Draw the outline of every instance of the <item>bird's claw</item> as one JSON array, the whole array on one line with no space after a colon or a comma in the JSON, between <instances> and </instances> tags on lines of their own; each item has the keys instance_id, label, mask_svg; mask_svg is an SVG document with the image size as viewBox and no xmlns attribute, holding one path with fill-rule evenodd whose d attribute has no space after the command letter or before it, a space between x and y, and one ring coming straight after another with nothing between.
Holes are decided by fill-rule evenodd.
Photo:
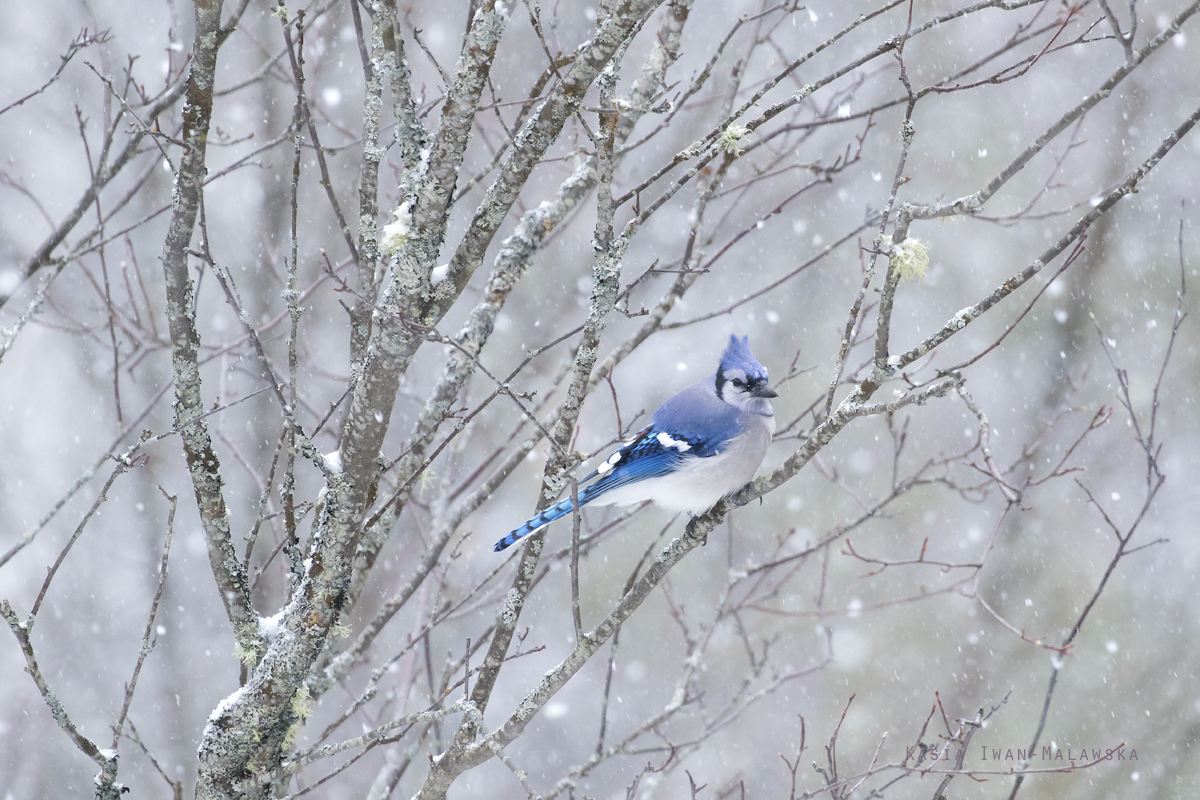
<instances>
[{"instance_id":1,"label":"bird's claw","mask_svg":"<svg viewBox=\"0 0 1200 800\"><path fill-rule=\"evenodd\" d=\"M742 507L750 503L751 499L746 497L743 489L739 489L730 494L727 499L731 504L737 507Z\"/></svg>"}]
</instances>

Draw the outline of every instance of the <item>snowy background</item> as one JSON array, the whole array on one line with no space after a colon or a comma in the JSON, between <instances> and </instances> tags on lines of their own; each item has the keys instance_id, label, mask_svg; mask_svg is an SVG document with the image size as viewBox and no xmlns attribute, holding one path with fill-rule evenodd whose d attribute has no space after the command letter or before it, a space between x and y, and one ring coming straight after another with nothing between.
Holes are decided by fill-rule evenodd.
<instances>
[{"instance_id":1,"label":"snowy background","mask_svg":"<svg viewBox=\"0 0 1200 800\"><path fill-rule=\"evenodd\" d=\"M803 716L808 739L798 779L805 792L823 785L813 767L853 694L836 746L843 774L865 770L886 731L880 762L899 762L939 698L951 723L1009 699L972 741L969 766L1004 770L1020 762L983 763L979 753L1028 747L1059 657L1013 633L949 586L959 576L929 565L876 569L848 555L842 539L801 564L766 602L718 625L695 682L701 700L579 783L577 795L619 797L645 763L694 738L750 672L742 637L770 642L770 674L830 663L777 688L685 754L681 767L642 782L641 793L688 797L688 772L712 796L787 797ZM1145 465L1096 328L1104 332L1144 427L1175 314L1182 262L1195 286L1200 138L1194 131L1087 235L1086 252L1053 284L1004 343L966 371L967 387L992 424L992 454L1005 466L1045 434L1034 468L1056 463L1104 405L1113 418L1083 442L1069 464L1084 470L1032 489L1003 522L978 587L994 609L1030 637L1060 643L1103 577L1117 542L1077 480L1126 528L1146 495ZM711 257L742 228L752 232L719 257L667 319L667 326L721 312L846 237L827 257L747 304L652 336L585 405L575 448L590 454L617 437L615 394L623 422L711 372L730 332L744 335L776 381L797 366L774 405L782 428L824 393L876 225L849 236L885 204L900 150L901 103L875 113L857 159L756 227L753 223L850 150L867 127L861 112L904 95L890 54L852 71L777 123L828 122L775 139L736 162L708 213ZM130 720L167 775L191 794L204 719L238 685L239 661L211 572L179 439L170 436L146 448L147 462L118 480L51 583L32 638L45 675L81 730L106 743L124 697L156 583L168 507L156 486L180 497L168 580ZM1136 749L1137 759L1026 780L1021 798L1188 797L1198 793L1200 704L1197 384L1200 380L1195 319L1183 325L1158 395L1157 434L1166 481L1130 546L1168 540L1121 560L1062 665L1040 746ZM15 545L101 457L173 424L160 258L172 178L149 147L101 196L105 214L144 171L150 177L108 224L108 233L135 228L65 266L39 313L0 361L0 551ZM188 3L10 3L0 35L0 108L44 84L82 27L112 37L78 54L48 90L0 116L0 328L13 326L39 286L22 267L82 194L112 100L92 69L119 76L131 55L135 79L153 93L178 75L192 38ZM892 328L893 353L911 346L1035 259L1200 104L1200 20L1195 20L1040 154L986 206L983 219L914 223L931 259L926 276L900 284ZM862 513L892 482L893 439L884 418L856 421L792 482L729 517L622 629L608 717L610 738L624 736L671 699L688 644L677 617L700 621L739 564L764 561L783 537L795 551ZM294 99L277 17L255 2L221 52L209 173L238 165L206 190L208 234L256 325L284 313L281 278L289 247L290 141L256 152L288 130ZM1024 75L997 85L921 98L900 200L934 202L974 192L1125 60L1100 7L1088 2L1057 40L1096 40L1047 53ZM588 312L595 210L590 199L560 228L512 294L482 359L492 375L506 375L534 349L576 328ZM56 727L9 632L0 630L0 797L88 797L96 769ZM307 309L302 325L303 424L311 428L346 389L348 324L318 252L347 257L311 158L303 163L298 271ZM976 561L1005 504L999 493L957 493L935 483L913 490L849 534L856 552L884 559L943 561ZM341 3L311 16L305 51L307 87L339 198L355 217L363 79L350 11ZM423 482L419 499L387 543L351 627L360 626L410 573L440 499L476 472L522 420L512 403L494 401ZM549 705L508 753L543 793L596 748L606 648ZM342 727L336 741L429 704L427 680L482 634L511 578L504 570L463 613L449 618L383 680L379 698ZM267 392L211 417L237 543L252 524L280 431L278 407ZM502 561L490 544L533 512L546 444L462 526L457 558L444 564L442 598L456 603ZM1063 19L1062 5L978 12L912 39L904 55L914 86L925 86L1005 44L1018 25ZM545 647L505 668L488 711L493 727L573 645L568 574L560 561L525 607L526 648ZM263 378L214 279L203 278L198 301L206 405L227 404L263 387ZM793 59L876 6L857 2L775 10L771 38L746 62L739 102ZM24 617L56 559L113 468L110 460L0 572L0 594ZM663 131L620 162L616 193L635 185L718 120L731 65L748 51L744 31L718 63L713 79ZM669 515L650 508L591 549L582 566L584 624L603 616ZM908 428L901 473L973 445L979 426L953 396L896 415ZM624 258L623 287L653 264L678 269L693 193L686 189L649 221ZM522 100L546 63L524 7L517 4L491 76L499 103ZM425 608L406 607L378 641L369 662L324 697L297 741L304 747L354 699L372 670L420 631ZM905 5L866 24L787 78L761 105L783 99L905 29ZM688 83L750 3L696 3L670 80ZM415 28L441 68L453 69L467 15L460 4L401 3L406 36ZM1042 285L1014 295L935 354L933 369L967 360L998 337ZM445 348L428 344L404 379L392 424L393 458L443 364ZM520 213L552 193L587 140L574 122L530 181L493 251ZM596 9L566 1L543 9L551 45L567 52L589 36ZM451 797L524 797L522 786L496 759L462 777ZM145 754L124 739L119 774L138 798L170 793ZM312 796L363 797L386 755L380 747ZM532 361L512 386L545 399L568 352L563 344ZM458 186L488 164L505 131L484 110ZM1185 3L1157 0L1137 4L1137 47L1159 33ZM453 727L445 722L421 747L394 796L411 796ZM282 556L263 572L252 596L264 617L279 609L285 585ZM949 797L1007 798L1012 778L955 779ZM443 78L409 38L414 90L435 98ZM457 331L486 279L488 261L438 329ZM629 310L654 304L675 275L651 275L631 292ZM398 157L390 151L381 170L380 209L395 208ZM618 93L627 89L653 37L654 17L628 55ZM643 320L614 314L600 354L625 340ZM936 779L907 776L887 797L931 797ZM1039 51L1053 32L1015 49L966 83ZM460 239L481 190L456 207L447 241ZM966 5L940 0L915 3L915 23ZM266 524L253 563L265 561L280 534L278 517ZM102 272L123 315L112 348ZM298 499L314 500L322 476L301 465ZM775 468L798 444L793 438L775 443L763 469ZM494 386L478 376L461 405L473 408ZM73 248L96 223L90 209L60 252ZM297 792L329 771L320 763L291 784ZM282 360L285 323L263 333ZM551 550L570 540L568 523L550 528ZM316 440L323 452L336 449L336 423ZM178 104L161 119L166 132L178 125ZM867 360L870 344L851 353L850 369ZM587 512L593 529L614 512ZM634 141L661 121L648 114ZM517 107L497 108L510 125Z\"/></svg>"}]
</instances>

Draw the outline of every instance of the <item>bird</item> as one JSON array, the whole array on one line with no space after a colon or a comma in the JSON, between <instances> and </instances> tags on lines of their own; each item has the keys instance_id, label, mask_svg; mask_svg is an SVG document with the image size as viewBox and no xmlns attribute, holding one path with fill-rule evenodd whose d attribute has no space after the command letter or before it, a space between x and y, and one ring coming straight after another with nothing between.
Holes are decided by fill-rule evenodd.
<instances>
[{"instance_id":1,"label":"bird","mask_svg":"<svg viewBox=\"0 0 1200 800\"><path fill-rule=\"evenodd\" d=\"M648 425L610 454L597 468L581 480L577 495L579 507L589 504L625 506L648 500L671 512L700 513L753 478L763 460L776 428L771 401L779 395L768 384L768 370L750 353L748 337L731 335L714 374L674 395L658 408ZM522 538L573 511L573 500L568 498L534 516L494 544L494 552L501 552Z\"/></svg>"}]
</instances>

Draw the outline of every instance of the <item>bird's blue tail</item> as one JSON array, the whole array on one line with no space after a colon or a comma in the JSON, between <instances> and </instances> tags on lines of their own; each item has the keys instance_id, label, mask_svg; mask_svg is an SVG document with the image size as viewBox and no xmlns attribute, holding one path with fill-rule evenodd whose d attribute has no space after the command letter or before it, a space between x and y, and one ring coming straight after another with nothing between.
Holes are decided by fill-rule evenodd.
<instances>
[{"instance_id":1,"label":"bird's blue tail","mask_svg":"<svg viewBox=\"0 0 1200 800\"><path fill-rule=\"evenodd\" d=\"M540 528L572 512L572 498L567 498L555 505L539 513L498 541L494 547L494 552L501 552L525 536L536 531ZM580 506L586 505L590 500L604 491L593 491L599 488L599 484L593 484L580 490L578 495Z\"/></svg>"}]
</instances>

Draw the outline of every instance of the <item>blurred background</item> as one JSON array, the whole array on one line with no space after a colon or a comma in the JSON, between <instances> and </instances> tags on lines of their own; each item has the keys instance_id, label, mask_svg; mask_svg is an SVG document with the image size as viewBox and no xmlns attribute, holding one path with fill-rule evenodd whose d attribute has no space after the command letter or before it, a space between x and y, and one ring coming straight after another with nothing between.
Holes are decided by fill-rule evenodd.
<instances>
[{"instance_id":1,"label":"blurred background","mask_svg":"<svg viewBox=\"0 0 1200 800\"><path fill-rule=\"evenodd\" d=\"M836 740L839 777L902 761L934 708L924 743L1003 703L973 737L966 767L1007 770L1023 764L990 753L1029 748L1058 671L1039 746L1137 751L1079 772L1030 776L1021 798L1190 797L1198 793L1197 592L1197 333L1185 320L1160 381L1184 277L1195 284L1200 139L1193 131L1087 235L1085 252L1050 286L1002 344L965 370L966 388L991 424L991 454L1016 487L1050 474L1105 406L1112 414L1069 454L1068 473L1027 488L1014 508L982 472L978 420L956 395L853 423L788 484L731 515L622 628L612 674L605 745L621 741L670 704L681 679L689 702L576 784L578 797L646 796L708 797L782 797L822 788L827 744L853 695ZM103 39L80 48L47 90L0 114L0 328L12 330L53 271L45 301L0 360L0 551L37 536L0 567L0 594L24 618L55 561L113 470L104 456L172 427L170 355L160 257L171 201L173 144L151 137L100 197L84 214L56 252L64 261L26 277L24 267L91 185L105 130L119 105L97 73L152 97L181 78L191 46L191 6L183 2L10 4L0 34L0 109L21 99L52 77L81 30ZM838 348L898 165L905 94L891 53L866 60L745 138L700 227L703 273L665 321L584 405L574 448L594 456L681 388L710 375L730 333L744 335L777 384L780 435L763 468L773 469L798 447L830 385ZM118 479L55 575L31 637L45 676L81 731L106 744L122 703L156 587L168 506L157 486L180 498L167 581L129 720L167 778L193 792L197 746L208 714L239 685L239 661L211 572L179 439L169 436L145 448L146 462ZM1126 60L1100 5L1032 4L1006 11L997 3L940 23L907 42L903 58L913 87L961 87L920 96L899 201L940 202L977 191ZM900 283L890 330L893 354L913 346L1036 259L1200 105L1200 22L1194 19L1018 173L976 218L913 223L930 256L925 276ZM253 2L220 53L206 203L207 235L277 363L286 364L285 259L289 258L294 85L273 7ZM304 748L361 693L373 669L421 638L381 679L379 696L340 728L334 742L430 704L431 685L489 626L512 573L490 544L533 513L548 448L545 443L461 526L435 575L377 640L365 663L321 699L296 742ZM699 3L691 11L663 98L675 105L642 119L616 169L615 194L638 185L804 54L879 5ZM210 417L238 549L254 521L282 428L275 405L256 360L214 278L195 271L206 406L232 406ZM309 148L302 162L299 239L301 423L310 431L347 390L348 315L323 265L349 257ZM497 377L583 322L589 307L595 205L590 196L555 230L512 293L480 360ZM356 631L411 573L436 517L521 438L522 411L502 397L489 404L430 467L382 553L350 626ZM0 634L0 781L4 798L87 796L97 770L57 728L11 635ZM307 6L305 87L341 206L356 219L364 78L350 7L341 2ZM446 251L459 241L494 171L486 171L547 61L525 6L514 4L462 171ZM610 651L603 648L507 752L543 795L596 750ZM638 330L680 270L696 192L687 185L646 222L623 260L622 288L639 280L605 330L602 357ZM525 606L523 656L505 667L487 713L493 728L573 646L568 570L560 557ZM399 3L416 98L431 130L467 24L467 5ZM587 550L581 568L583 623L597 624L671 517L652 507L627 518ZM781 80L741 122L849 65L907 28L908 5L871 18ZM391 752L413 758L393 796L412 796L458 718L373 751L311 795L363 797ZM1061 264L1062 260L910 370L915 382L974 357L1003 334ZM551 196L591 142L573 120L530 180L490 253L524 212ZM448 354L426 344L403 380L384 455L395 459ZM267 562L282 534L277 491L253 558L257 612L275 614L287 590L283 557ZM565 395L560 380L578 335L540 353L511 382L545 413ZM597 8L568 0L539 9L550 50L570 52L593 32ZM518 780L495 759L457 781L452 797L524 797ZM138 798L171 792L143 749L123 739L119 775ZM866 781L854 796L930 797L941 778L888 771ZM1187 3L1138 2L1134 47L1144 47ZM626 53L616 94L627 94L665 13L659 9ZM954 779L948 798L1008 798L1013 778ZM451 336L480 297L490 259L438 328ZM847 374L869 362L878 294L872 291ZM379 208L396 208L401 164L393 146L381 166ZM1147 509L1147 460L1135 436L1151 431L1164 485ZM1062 643L1104 577L1107 583L1065 657L1028 640ZM969 8L968 3L924 0L912 6L912 26ZM474 410L496 387L477 374L455 408ZM811 554L743 581L737 571L821 544ZM299 793L346 758L307 766L291 784ZM322 476L301 464L297 499L315 501ZM1104 514L1139 547L1105 576L1119 544ZM323 452L336 450L340 409L314 441ZM600 531L619 512L588 509L585 531ZM984 565L982 569L864 563L868 559ZM547 553L568 546L570 524L551 526ZM644 206L687 168L682 166L639 196ZM178 133L178 103L158 119L164 134ZM681 97L721 47L709 79ZM923 480L867 514L918 471ZM114 153L133 130L128 116L117 125ZM1120 404L1123 369L1137 426ZM963 593L973 588L1014 632ZM1030 770L1064 766L1035 757ZM1130 9L1112 8L1125 31Z\"/></svg>"}]
</instances>

